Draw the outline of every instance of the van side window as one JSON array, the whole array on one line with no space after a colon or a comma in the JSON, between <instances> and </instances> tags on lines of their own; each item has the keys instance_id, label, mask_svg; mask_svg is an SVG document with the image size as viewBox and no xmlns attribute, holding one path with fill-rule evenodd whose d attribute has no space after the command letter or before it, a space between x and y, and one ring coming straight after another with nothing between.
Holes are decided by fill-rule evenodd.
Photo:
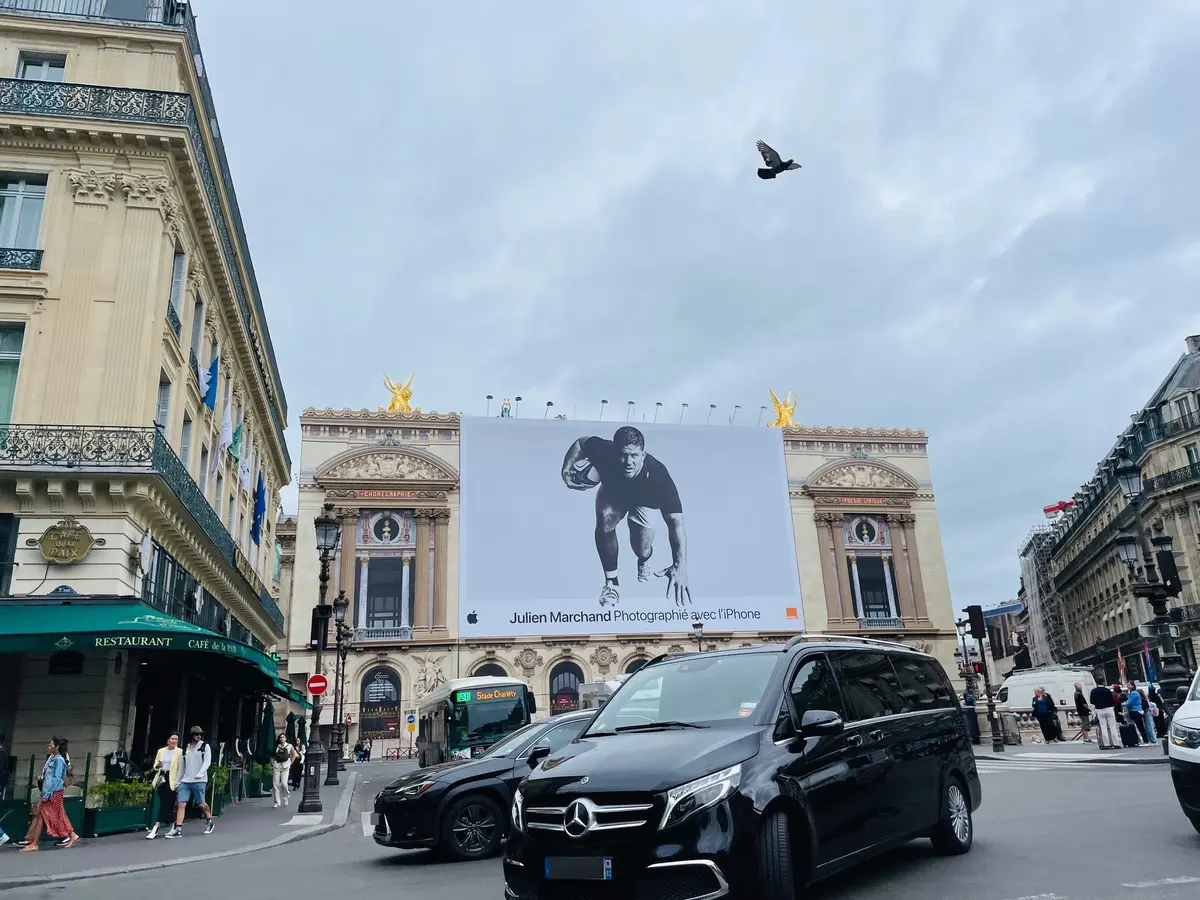
<instances>
[{"instance_id":1,"label":"van side window","mask_svg":"<svg viewBox=\"0 0 1200 900\"><path fill-rule=\"evenodd\" d=\"M898 679L886 654L880 652L846 651L833 654L833 663L837 678L843 689L851 721L859 721L902 713L907 711Z\"/></svg>"},{"instance_id":2,"label":"van side window","mask_svg":"<svg viewBox=\"0 0 1200 900\"><path fill-rule=\"evenodd\" d=\"M905 700L910 709L918 711L953 708L955 703L936 665L929 660L913 656L896 654L890 658Z\"/></svg>"},{"instance_id":3,"label":"van side window","mask_svg":"<svg viewBox=\"0 0 1200 900\"><path fill-rule=\"evenodd\" d=\"M996 698L996 702L1001 703L1007 702L1009 690L1007 686L1003 686L999 691Z\"/></svg>"},{"instance_id":4,"label":"van side window","mask_svg":"<svg viewBox=\"0 0 1200 900\"><path fill-rule=\"evenodd\" d=\"M840 691L828 659L823 654L808 658L801 664L788 688L798 713L802 717L805 712L811 710L826 710L836 713L845 720L846 712ZM776 740L783 739L792 733L786 705L782 710L776 732Z\"/></svg>"}]
</instances>

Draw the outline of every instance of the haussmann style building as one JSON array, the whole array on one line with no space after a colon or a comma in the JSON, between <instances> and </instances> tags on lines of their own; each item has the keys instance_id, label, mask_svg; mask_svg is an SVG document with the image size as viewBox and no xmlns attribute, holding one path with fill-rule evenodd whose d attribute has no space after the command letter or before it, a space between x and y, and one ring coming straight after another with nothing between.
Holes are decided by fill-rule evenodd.
<instances>
[{"instance_id":1,"label":"haussmann style building","mask_svg":"<svg viewBox=\"0 0 1200 900\"><path fill-rule=\"evenodd\" d=\"M68 738L78 785L103 776L107 754L123 750L140 772L171 733L200 724L226 764L236 741L252 736L264 699L299 697L279 675L273 652L288 626L271 593L279 487L289 481L290 463L283 436L287 407L210 94L194 20L185 3L105 0L0 0L0 134L0 685L0 729L17 761L13 778L23 788L32 757L40 763L51 735Z\"/></svg>"},{"instance_id":2,"label":"haussmann style building","mask_svg":"<svg viewBox=\"0 0 1200 900\"><path fill-rule=\"evenodd\" d=\"M404 722L424 694L445 680L474 675L501 675L523 679L534 692L540 714L576 708L580 685L630 672L658 654L695 647L691 633L560 635L534 632L523 637L465 638L458 633L460 533L460 420L456 414L306 409L301 416L302 438L298 514L279 523L282 552L280 605L289 622L285 669L294 686L301 691L316 662L309 645L320 565L313 522L328 503L341 523L341 539L331 566L327 603L343 592L350 602L346 620L353 629L343 682L347 746L368 735L379 749L409 744ZM866 635L905 642L935 653L952 676L956 673L956 632L924 434L917 430L793 427L783 431L805 630ZM793 632L704 632L705 647L718 648L786 640ZM329 652L322 663L334 695L335 653ZM323 731L328 736L333 717L322 715Z\"/></svg>"}]
</instances>

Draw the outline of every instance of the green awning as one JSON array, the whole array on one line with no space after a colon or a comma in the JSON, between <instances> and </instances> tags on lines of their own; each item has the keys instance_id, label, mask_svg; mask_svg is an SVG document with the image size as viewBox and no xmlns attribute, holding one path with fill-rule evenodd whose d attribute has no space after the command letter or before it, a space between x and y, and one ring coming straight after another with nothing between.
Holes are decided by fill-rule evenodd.
<instances>
[{"instance_id":1,"label":"green awning","mask_svg":"<svg viewBox=\"0 0 1200 900\"><path fill-rule=\"evenodd\" d=\"M26 652L49 653L65 650L80 651L119 649L142 650L177 650L212 653L234 658L253 666L274 681L278 675L278 664L262 651L177 618L164 614L141 602L105 602L87 598L73 598L69 601L53 600L0 600L0 652Z\"/></svg>"},{"instance_id":2,"label":"green awning","mask_svg":"<svg viewBox=\"0 0 1200 900\"><path fill-rule=\"evenodd\" d=\"M298 690L289 682L277 676L274 680L274 693L295 703L306 709L312 710L312 705L307 699L305 695Z\"/></svg>"}]
</instances>

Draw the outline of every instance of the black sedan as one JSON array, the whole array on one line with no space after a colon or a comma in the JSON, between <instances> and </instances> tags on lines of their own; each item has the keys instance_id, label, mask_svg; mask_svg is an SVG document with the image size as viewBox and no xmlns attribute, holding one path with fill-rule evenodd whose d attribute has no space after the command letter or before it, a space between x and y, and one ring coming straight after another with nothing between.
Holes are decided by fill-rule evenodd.
<instances>
[{"instance_id":1,"label":"black sedan","mask_svg":"<svg viewBox=\"0 0 1200 900\"><path fill-rule=\"evenodd\" d=\"M432 848L455 860L474 860L497 854L508 829L513 793L520 782L529 774L531 754L535 767L540 759L574 741L597 710L580 710L530 724L492 746L481 758L459 760L409 772L389 784L375 798L372 819L377 844L400 849Z\"/></svg>"}]
</instances>

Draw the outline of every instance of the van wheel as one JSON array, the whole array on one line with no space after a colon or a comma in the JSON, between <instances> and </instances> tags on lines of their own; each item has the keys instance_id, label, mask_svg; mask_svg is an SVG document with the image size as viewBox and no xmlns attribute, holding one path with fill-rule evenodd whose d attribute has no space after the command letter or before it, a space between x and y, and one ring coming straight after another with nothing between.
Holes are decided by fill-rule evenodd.
<instances>
[{"instance_id":1,"label":"van wheel","mask_svg":"<svg viewBox=\"0 0 1200 900\"><path fill-rule=\"evenodd\" d=\"M941 815L940 820L931 833L930 838L934 846L939 852L949 855L960 855L969 851L973 842L973 819L968 796L960 779L956 776L950 776L946 780L940 805Z\"/></svg>"},{"instance_id":2,"label":"van wheel","mask_svg":"<svg viewBox=\"0 0 1200 900\"><path fill-rule=\"evenodd\" d=\"M494 855L499 849L503 833L503 815L496 803L487 796L476 794L458 798L445 812L442 821L440 848L451 859L462 861L481 859Z\"/></svg>"},{"instance_id":3,"label":"van wheel","mask_svg":"<svg viewBox=\"0 0 1200 900\"><path fill-rule=\"evenodd\" d=\"M796 900L796 869L793 857L789 819L786 812L777 811L766 817L758 837L758 848L759 884L758 897L762 900Z\"/></svg>"}]
</instances>

